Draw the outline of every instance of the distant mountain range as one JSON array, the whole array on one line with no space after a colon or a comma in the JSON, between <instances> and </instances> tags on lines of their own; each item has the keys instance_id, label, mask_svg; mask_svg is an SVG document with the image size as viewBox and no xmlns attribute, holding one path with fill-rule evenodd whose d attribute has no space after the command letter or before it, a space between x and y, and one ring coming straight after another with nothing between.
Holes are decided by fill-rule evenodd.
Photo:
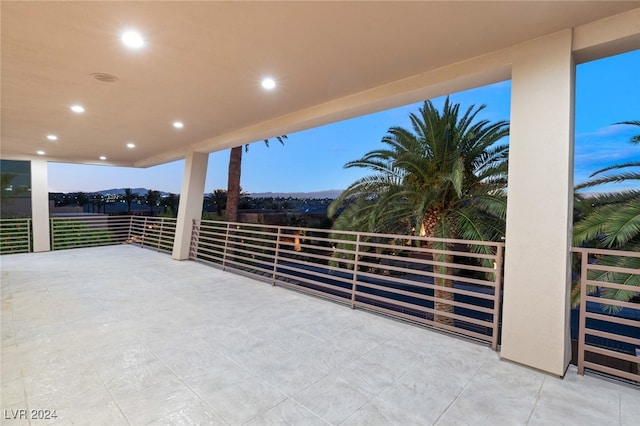
<instances>
[{"instance_id":1,"label":"distant mountain range","mask_svg":"<svg viewBox=\"0 0 640 426\"><path fill-rule=\"evenodd\" d=\"M107 195L111 194L118 195L125 195L125 188L111 188L113 189L102 190L94 192L103 195ZM146 188L131 188L132 193L139 195L146 195L150 191ZM159 191L161 197L166 197L169 193L163 191Z\"/></svg>"},{"instance_id":2,"label":"distant mountain range","mask_svg":"<svg viewBox=\"0 0 640 426\"><path fill-rule=\"evenodd\" d=\"M251 193L248 195L253 198L287 198L312 199L334 199L338 197L344 190L323 190L325 191L305 192L293 192L289 193L277 192Z\"/></svg>"},{"instance_id":3,"label":"distant mountain range","mask_svg":"<svg viewBox=\"0 0 640 426\"><path fill-rule=\"evenodd\" d=\"M344 190L323 190L325 191L305 192L274 192L252 193L247 196L254 198L288 198L311 199L336 199ZM111 189L102 190L94 192L102 195L106 195L110 194L121 195L125 194L125 188L113 188ZM146 195L149 189L145 188L132 188L132 193L139 195ZM161 198L167 196L169 193L162 191L160 191Z\"/></svg>"}]
</instances>

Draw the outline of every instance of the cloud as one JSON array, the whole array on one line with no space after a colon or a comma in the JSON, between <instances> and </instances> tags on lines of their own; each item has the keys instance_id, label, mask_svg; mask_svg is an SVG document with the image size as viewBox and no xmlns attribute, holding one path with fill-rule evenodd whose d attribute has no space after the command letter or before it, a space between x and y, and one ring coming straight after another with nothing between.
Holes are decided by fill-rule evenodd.
<instances>
[{"instance_id":1,"label":"cloud","mask_svg":"<svg viewBox=\"0 0 640 426\"><path fill-rule=\"evenodd\" d=\"M606 126L590 132L585 132L577 133L575 136L576 139L581 138L598 138L613 137L621 135L630 136L635 132L637 132L638 128L639 127L631 125L625 124L615 124Z\"/></svg>"}]
</instances>

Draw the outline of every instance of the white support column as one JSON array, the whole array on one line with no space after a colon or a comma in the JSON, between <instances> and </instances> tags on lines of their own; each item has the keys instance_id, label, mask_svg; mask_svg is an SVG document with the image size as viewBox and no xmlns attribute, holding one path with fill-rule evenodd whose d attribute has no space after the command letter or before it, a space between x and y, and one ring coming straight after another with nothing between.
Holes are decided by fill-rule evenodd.
<instances>
[{"instance_id":1,"label":"white support column","mask_svg":"<svg viewBox=\"0 0 640 426\"><path fill-rule=\"evenodd\" d=\"M201 219L207 167L209 153L189 152L186 157L185 166L180 196L180 200L177 219L176 232L172 256L175 260L185 260L189 258L189 253L193 219Z\"/></svg>"},{"instance_id":2,"label":"white support column","mask_svg":"<svg viewBox=\"0 0 640 426\"><path fill-rule=\"evenodd\" d=\"M48 165L46 160L37 159L31 161L30 167L31 171L31 200L32 218L33 240L33 252L39 252L50 251L49 207L48 184Z\"/></svg>"},{"instance_id":3,"label":"white support column","mask_svg":"<svg viewBox=\"0 0 640 426\"><path fill-rule=\"evenodd\" d=\"M519 363L563 377L570 360L570 252L572 234L574 91L575 67L572 56L572 31L567 30L526 43L514 49L512 76L511 120L504 295L501 357Z\"/></svg>"}]
</instances>

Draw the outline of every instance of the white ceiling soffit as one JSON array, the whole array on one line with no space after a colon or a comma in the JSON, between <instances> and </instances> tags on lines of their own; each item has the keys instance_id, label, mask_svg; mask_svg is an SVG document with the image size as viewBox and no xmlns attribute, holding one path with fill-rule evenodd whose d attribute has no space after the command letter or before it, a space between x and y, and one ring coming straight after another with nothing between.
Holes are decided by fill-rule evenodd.
<instances>
[{"instance_id":1,"label":"white ceiling soffit","mask_svg":"<svg viewBox=\"0 0 640 426\"><path fill-rule=\"evenodd\" d=\"M463 64L473 57L496 61L490 54L537 37L600 20L639 7L639 1L461 2L1 2L2 57L1 70L1 158L31 158L41 149L48 160L78 163L95 163L145 167L181 158L191 149L209 152L410 102L412 97L398 95L415 89L416 75L445 81L451 76L440 71L453 64ZM127 49L119 39L125 29L138 29L146 42L140 49ZM277 88L266 92L260 84L265 75L275 78ZM508 78L508 67L496 67L497 73L487 79ZM86 111L77 115L68 108L80 103ZM176 119L185 123L181 130L171 126ZM587 47L590 37L584 35L581 42ZM49 134L57 136L57 141L46 140ZM416 91L415 96L431 94Z\"/></svg>"}]
</instances>

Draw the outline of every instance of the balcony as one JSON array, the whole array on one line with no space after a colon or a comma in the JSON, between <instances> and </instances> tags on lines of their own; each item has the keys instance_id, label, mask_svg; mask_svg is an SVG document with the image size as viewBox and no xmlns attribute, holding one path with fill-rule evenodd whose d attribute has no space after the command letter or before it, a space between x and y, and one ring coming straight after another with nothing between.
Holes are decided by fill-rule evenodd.
<instances>
[{"instance_id":1,"label":"balcony","mask_svg":"<svg viewBox=\"0 0 640 426\"><path fill-rule=\"evenodd\" d=\"M491 337L483 344L457 338L362 309L349 309L353 298L332 302L263 282L266 277L236 275L202 263L215 262L214 258L177 262L162 252L165 239L157 222L132 224L129 231L114 231L112 244L128 240L129 244L2 256L2 417L10 424L27 424L20 410L28 410L25 415L47 415L46 410L56 410L57 422L87 424L179 424L451 424L455 423L490 424L634 424L640 414L637 389L591 376L580 376L572 366L563 380L501 360L498 353L490 350ZM266 244L259 244L260 250L248 246L256 231L225 244L238 271L252 273L243 258L268 253ZM275 243L284 241L296 253L296 241L278 238ZM214 224L201 224L194 229L202 234L205 227L215 228ZM284 264L292 271L294 256Z\"/></svg>"}]
</instances>

